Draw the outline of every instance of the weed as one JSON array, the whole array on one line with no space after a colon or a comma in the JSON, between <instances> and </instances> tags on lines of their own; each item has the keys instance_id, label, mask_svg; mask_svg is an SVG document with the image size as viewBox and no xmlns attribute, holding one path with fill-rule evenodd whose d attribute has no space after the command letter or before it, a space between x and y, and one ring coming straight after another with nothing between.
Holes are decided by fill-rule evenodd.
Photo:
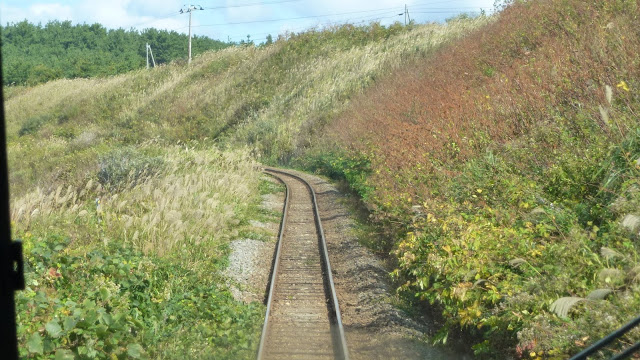
<instances>
[{"instance_id":1,"label":"weed","mask_svg":"<svg viewBox=\"0 0 640 360\"><path fill-rule=\"evenodd\" d=\"M102 155L99 161L100 170L98 171L97 178L102 185L111 188L118 188L124 186L133 187L146 177L152 177L162 170L164 163L162 157L153 157L142 154L130 147L123 148L119 148Z\"/></svg>"},{"instance_id":2,"label":"weed","mask_svg":"<svg viewBox=\"0 0 640 360\"><path fill-rule=\"evenodd\" d=\"M22 125L22 126L18 132L18 136L22 136L35 133L46 123L50 121L51 117L47 115L39 115L41 116L36 116L28 118Z\"/></svg>"},{"instance_id":3,"label":"weed","mask_svg":"<svg viewBox=\"0 0 640 360\"><path fill-rule=\"evenodd\" d=\"M586 3L575 0L515 1L483 28L442 49L427 59L415 59L354 99L351 106L327 126L330 135L310 152L322 161L302 163L307 168L331 173L337 168L350 170L355 167L344 159L368 159L367 171L348 180L352 187L367 186L364 198L380 231L396 240L393 252L400 263L394 273L404 291L439 309L446 323L434 340L447 342L448 334L462 330L474 340L475 354L488 358L511 356L565 358L636 316L638 284L632 281L639 248L636 237L621 229L623 222L631 227L637 195L637 116L640 106L635 80L640 74L635 55L640 47L636 1ZM613 264L599 253L602 246L630 256ZM602 301L580 301L602 288L613 291ZM567 309L568 320L553 312ZM637 334L624 340L634 344Z\"/></svg>"},{"instance_id":4,"label":"weed","mask_svg":"<svg viewBox=\"0 0 640 360\"><path fill-rule=\"evenodd\" d=\"M220 276L228 249L227 243L240 235L236 228L250 214L258 210L249 208L257 203L258 172L245 151L221 152L215 149L185 150L179 147L161 148L148 144L141 147L122 148L104 153L105 186L96 175L80 186L61 186L50 192L37 189L13 201L12 216L16 236L25 239L28 289L19 295L20 339L26 356L66 353L91 358L107 358L112 355L135 357L182 356L186 350L192 357L246 358L253 355L262 315L262 306L237 304L225 288L215 284L224 283Z\"/></svg>"}]
</instances>

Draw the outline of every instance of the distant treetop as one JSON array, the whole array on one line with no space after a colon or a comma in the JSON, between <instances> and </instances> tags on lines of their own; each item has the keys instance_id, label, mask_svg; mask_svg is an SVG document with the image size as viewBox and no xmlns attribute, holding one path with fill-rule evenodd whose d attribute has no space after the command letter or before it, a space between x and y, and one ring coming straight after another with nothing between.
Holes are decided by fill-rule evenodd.
<instances>
[{"instance_id":1,"label":"distant treetop","mask_svg":"<svg viewBox=\"0 0 640 360\"><path fill-rule=\"evenodd\" d=\"M135 29L126 30L120 29L110 30L99 24L73 24L69 21L50 21L45 26L24 21L0 26L3 68L3 85L20 84L32 85L60 78L92 77L114 75L141 68L146 65L146 42L151 45L156 62L160 64L187 57L187 36L174 31L159 30L150 28L139 31ZM218 50L235 44L203 37L193 36L193 55L210 50Z\"/></svg>"}]
</instances>

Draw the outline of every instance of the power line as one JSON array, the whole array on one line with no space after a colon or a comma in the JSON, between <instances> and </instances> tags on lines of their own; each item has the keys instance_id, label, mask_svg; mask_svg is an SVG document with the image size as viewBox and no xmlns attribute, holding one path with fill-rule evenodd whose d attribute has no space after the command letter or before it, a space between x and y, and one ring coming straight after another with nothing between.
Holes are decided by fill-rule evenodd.
<instances>
[{"instance_id":1,"label":"power line","mask_svg":"<svg viewBox=\"0 0 640 360\"><path fill-rule=\"evenodd\" d=\"M473 13L474 11L469 12L459 11L414 11L411 13L418 14L447 14L466 13ZM481 8L476 8L476 10L484 10ZM480 11L476 11L474 12L478 12Z\"/></svg>"},{"instance_id":2,"label":"power line","mask_svg":"<svg viewBox=\"0 0 640 360\"><path fill-rule=\"evenodd\" d=\"M412 12L416 12L416 10L422 10L427 6L429 11L450 11L446 13L453 13L452 9L463 11L463 9L484 10L491 9L486 7L481 7L461 6L453 8L432 8L431 5L446 4L450 4L463 1L464 0L447 0L445 1L437 1L417 2L412 4L410 8ZM269 5L274 5L292 3L304 1L305 0L278 0L280 1L259 2L255 2L243 4L222 6L204 7L203 10L212 10ZM353 11L355 12L350 12L322 15L315 15L300 17L268 20L264 20L245 22L239 22L222 24L199 25L202 26L210 26L233 25L239 24L261 22L278 21L293 20L338 15L342 15L355 13L359 13L361 11ZM162 20L181 15L181 12L172 12L159 18L136 24L131 27L137 28L143 25L151 24ZM397 7L362 11L363 12L368 12L382 10L398 9L399 7ZM174 30L183 29L187 27L182 27Z\"/></svg>"},{"instance_id":3,"label":"power line","mask_svg":"<svg viewBox=\"0 0 640 360\"><path fill-rule=\"evenodd\" d=\"M445 4L450 4L458 2L463 0L449 0L445 1L436 1L418 2L411 5L410 9L412 13L425 14L450 14L460 12L465 12L465 10L485 10L490 9L485 7L478 7L462 6L449 8L445 7L433 8L432 5ZM235 25L284 21L328 17L372 12L396 9L400 7L391 7L371 10L354 11L319 15L314 15L274 19L270 19L246 21L210 24L194 25L191 27L210 27L230 25ZM280 1L260 2L256 2L243 4L222 6L205 7L201 10L210 10L234 8L268 5L272 5L299 2L304 0L278 0ZM148 24L172 17L182 15L179 11L154 20L133 26L137 27L144 24ZM188 27L180 27L172 30L181 30Z\"/></svg>"},{"instance_id":4,"label":"power line","mask_svg":"<svg viewBox=\"0 0 640 360\"><path fill-rule=\"evenodd\" d=\"M225 6L205 7L201 10L212 10L221 9L234 8L249 7L259 5L269 5L286 3L299 2L304 0L281 0L283 1L259 2L251 3ZM151 24L162 20L182 15L182 13L178 11L174 11L155 19L139 23L132 26L133 28L137 28L143 25Z\"/></svg>"},{"instance_id":5,"label":"power line","mask_svg":"<svg viewBox=\"0 0 640 360\"><path fill-rule=\"evenodd\" d=\"M437 11L455 10L474 9L489 9L486 7L465 7L445 8L436 8L421 6L417 6L419 7L411 7L412 11L414 9L419 9Z\"/></svg>"},{"instance_id":6,"label":"power line","mask_svg":"<svg viewBox=\"0 0 640 360\"><path fill-rule=\"evenodd\" d=\"M272 19L257 20L237 22L218 23L212 24L195 25L192 27L207 27L222 26L231 25L248 24L257 23L276 22L281 21L296 20L325 17L346 15L351 14L358 13L362 13L366 11L357 11L355 12L351 12L328 14L297 17L286 18ZM463 12L458 9L453 9L449 11L441 10L443 11L423 11L418 13L425 14L447 14ZM184 29L185 27L179 28L174 30Z\"/></svg>"},{"instance_id":7,"label":"power line","mask_svg":"<svg viewBox=\"0 0 640 360\"><path fill-rule=\"evenodd\" d=\"M398 9L398 7L394 7L392 8L387 8L371 10L359 11L355 11L339 13L335 13L319 15L313 15L287 18L271 19L257 20L238 22L219 23L213 24L208 24L193 26L194 27L206 27L221 26L230 25L247 24L256 23L273 22L282 21L295 20L326 17L346 15L363 13L380 11L387 10Z\"/></svg>"},{"instance_id":8,"label":"power line","mask_svg":"<svg viewBox=\"0 0 640 360\"><path fill-rule=\"evenodd\" d=\"M226 6L207 7L203 8L207 10L221 9L234 8L247 7L259 5L265 5L280 4L284 3L299 2L304 0L282 0L282 1L260 2L243 4Z\"/></svg>"},{"instance_id":9,"label":"power line","mask_svg":"<svg viewBox=\"0 0 640 360\"><path fill-rule=\"evenodd\" d=\"M360 24L368 22L377 21L392 18L396 18L402 14L396 14L397 11L387 11L377 14L361 16L341 21L335 21L317 25L309 27L310 26L303 26L291 29L287 29L288 32L293 32L301 30L308 30L322 26L325 27L348 24L356 24L356 23ZM234 40L238 39L242 39L247 35L241 34L237 34L233 35L227 35L229 38ZM269 34L274 35L274 32L264 32L260 33L248 34L252 36L269 35ZM394 14L389 16L388 14Z\"/></svg>"},{"instance_id":10,"label":"power line","mask_svg":"<svg viewBox=\"0 0 640 360\"><path fill-rule=\"evenodd\" d=\"M369 10L351 11L347 12L304 16L284 18L231 22L226 23L204 24L193 27L209 27L260 23L284 21L318 18L347 15L379 12L376 14L371 14L348 19L343 21L335 21L334 24L343 23L352 23L361 17L370 21L378 21L404 15L406 20L408 17L408 8L403 9L403 13L397 13L400 11L399 7L393 7L391 8L385 8ZM430 5L455 2L455 1L441 1L426 3L420 3L416 6L410 7L413 14L449 14L462 13L468 10L483 10L483 8L463 6L457 7L441 7L435 8ZM227 39L236 41L243 39L245 35L227 35ZM249 35L255 36L275 34L273 31ZM298 29L309 29L314 27L313 26L304 26ZM291 2L300 0L288 0L277 2ZM391 16L381 16L386 14L395 14ZM286 31L297 31L297 29L290 29ZM321 24L324 26L329 26L332 24ZM417 12L413 9L422 10ZM362 22L368 21L364 19Z\"/></svg>"},{"instance_id":11,"label":"power line","mask_svg":"<svg viewBox=\"0 0 640 360\"><path fill-rule=\"evenodd\" d=\"M310 26L304 26L286 30L292 32L303 30L309 30L314 29L320 26L326 27L331 26L349 24L359 24L393 18L405 15L405 13L395 13L398 11L386 11L378 14L361 16L341 21L336 21L309 27ZM412 12L415 13L436 13L440 14L459 13L462 8L458 9L451 9L454 11L443 11L448 9L446 8L441 8L442 11L422 12ZM242 39L247 35L238 34L234 35L228 35L228 39L237 40ZM262 32L264 33L250 34L248 35L255 36L273 34L273 32ZM266 37L262 38L255 38L252 40L266 40ZM387 14L395 14L390 16L381 16ZM479 9L476 7L468 7L472 9Z\"/></svg>"},{"instance_id":12,"label":"power line","mask_svg":"<svg viewBox=\"0 0 640 360\"><path fill-rule=\"evenodd\" d=\"M441 4L450 4L458 2L467 2L464 0L441 0L443 1L429 2L418 2L411 4L411 6L412 8L418 6L429 6Z\"/></svg>"},{"instance_id":13,"label":"power line","mask_svg":"<svg viewBox=\"0 0 640 360\"><path fill-rule=\"evenodd\" d=\"M180 15L182 15L180 13L176 11L177 12L171 12L173 13L155 19L144 22L131 26L133 28L137 28L143 25L151 24L159 21Z\"/></svg>"}]
</instances>

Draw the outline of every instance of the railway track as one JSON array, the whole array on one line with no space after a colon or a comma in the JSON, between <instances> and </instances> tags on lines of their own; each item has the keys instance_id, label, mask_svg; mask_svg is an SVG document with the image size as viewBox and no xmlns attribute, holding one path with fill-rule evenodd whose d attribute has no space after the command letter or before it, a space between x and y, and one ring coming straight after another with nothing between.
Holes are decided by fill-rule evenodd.
<instances>
[{"instance_id":1,"label":"railway track","mask_svg":"<svg viewBox=\"0 0 640 360\"><path fill-rule=\"evenodd\" d=\"M258 360L271 359L348 359L348 352L330 265L326 244L314 191L310 184L299 176L279 170L267 168L266 172L280 180L286 187L285 203L269 288L265 320L257 356Z\"/></svg>"}]
</instances>

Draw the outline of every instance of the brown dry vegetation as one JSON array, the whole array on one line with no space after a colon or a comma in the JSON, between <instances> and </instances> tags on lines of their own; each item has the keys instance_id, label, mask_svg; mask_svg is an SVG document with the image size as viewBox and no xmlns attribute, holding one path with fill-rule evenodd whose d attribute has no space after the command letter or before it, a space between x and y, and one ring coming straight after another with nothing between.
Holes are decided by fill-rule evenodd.
<instances>
[{"instance_id":1,"label":"brown dry vegetation","mask_svg":"<svg viewBox=\"0 0 640 360\"><path fill-rule=\"evenodd\" d=\"M361 150L375 152L374 161L381 171L372 182L404 191L418 193L425 189L398 182L398 173L410 172L409 177L417 175L410 169L418 167L428 171L450 172L449 164L462 162L484 150L488 143L505 143L527 133L531 128L543 125L552 129L558 123L580 114L590 113L601 129L603 136L619 135L611 132L627 133L628 127L612 130L600 118L598 106L605 103L605 85L612 85L620 105L629 104L634 94L615 87L622 80L634 85L640 74L640 59L636 51L640 48L640 30L636 11L623 13L614 9L624 3L634 9L633 2L534 1L508 7L495 22L448 47L426 61L418 61L387 77L355 102L327 132L338 137L341 142ZM541 148L556 146L552 142L539 144ZM626 110L637 113L638 109L633 107Z\"/></svg>"},{"instance_id":2,"label":"brown dry vegetation","mask_svg":"<svg viewBox=\"0 0 640 360\"><path fill-rule=\"evenodd\" d=\"M444 326L434 339L445 342L449 333L462 329L470 336L476 354L491 358L507 356L522 358L566 358L636 316L640 298L638 270L639 237L621 223L637 214L640 147L639 117L640 111L640 10L637 0L591 1L569 0L515 1L485 27L439 50L432 58L416 60L383 79L357 99L328 129L326 138L300 164L345 178L372 210L372 218L391 241L379 247L398 256L395 274L402 285L399 290L435 305L443 315ZM616 294L603 301L585 301L596 294ZM640 335L637 331L621 342L636 343ZM608 357L617 344L600 355Z\"/></svg>"}]
</instances>

